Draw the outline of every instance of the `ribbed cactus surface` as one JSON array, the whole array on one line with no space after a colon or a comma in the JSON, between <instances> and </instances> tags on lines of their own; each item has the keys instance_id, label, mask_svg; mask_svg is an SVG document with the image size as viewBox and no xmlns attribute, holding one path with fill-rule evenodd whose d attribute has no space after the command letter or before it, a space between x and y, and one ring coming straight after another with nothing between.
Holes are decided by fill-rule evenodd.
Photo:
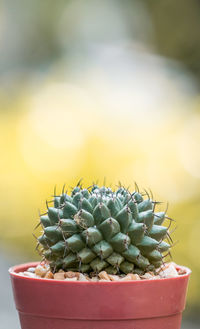
<instances>
[{"instance_id":1,"label":"ribbed cactus surface","mask_svg":"<svg viewBox=\"0 0 200 329\"><path fill-rule=\"evenodd\" d=\"M149 271L153 271L161 265L163 261L163 253L167 253L170 247L168 243L164 241L169 235L166 227L162 225L166 218L165 212L155 212L157 202L153 201L148 194L144 195L138 191L131 192L123 187L120 187L115 191L108 187L100 187L94 185L86 190L80 186L76 186L72 191L71 196L64 192L59 196L54 195L54 207L48 207L46 215L40 216L40 222L44 233L38 238L38 242L43 258L49 261L51 267L54 272L60 269L77 271L86 273L95 272L97 273L103 270L113 274L118 273L140 273Z\"/></svg>"}]
</instances>

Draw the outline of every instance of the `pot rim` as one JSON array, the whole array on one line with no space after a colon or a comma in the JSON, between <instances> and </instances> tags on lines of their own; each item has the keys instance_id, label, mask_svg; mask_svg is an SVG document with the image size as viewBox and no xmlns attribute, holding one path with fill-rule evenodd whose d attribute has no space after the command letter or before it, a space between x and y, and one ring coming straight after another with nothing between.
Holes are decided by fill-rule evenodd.
<instances>
[{"instance_id":1,"label":"pot rim","mask_svg":"<svg viewBox=\"0 0 200 329\"><path fill-rule=\"evenodd\" d=\"M9 272L10 276L14 277L18 279L33 281L40 281L44 282L44 284L51 282L53 283L51 284L71 284L76 285L80 284L85 285L91 285L99 284L103 285L114 284L118 285L131 283L138 284L142 284L142 282L150 282L155 281L155 282L159 281L159 282L164 280L165 282L171 280L178 280L182 278L189 277L192 272L189 268L184 266L178 265L175 267L178 269L182 269L186 271L186 273L178 276L177 277L165 278L159 278L151 280L149 279L136 280L118 281L107 281L109 282L103 281L96 281L98 282L92 281L70 281L40 278L34 278L20 275L18 272L24 271L30 267L34 267L41 263L39 262L27 262L29 263L18 264L20 265L15 265L9 268L8 272Z\"/></svg>"}]
</instances>

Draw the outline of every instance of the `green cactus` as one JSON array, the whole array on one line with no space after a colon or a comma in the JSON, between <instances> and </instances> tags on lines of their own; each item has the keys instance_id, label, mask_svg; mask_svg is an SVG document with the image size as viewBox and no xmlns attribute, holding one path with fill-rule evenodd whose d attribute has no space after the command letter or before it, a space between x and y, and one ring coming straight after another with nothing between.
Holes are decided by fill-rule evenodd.
<instances>
[{"instance_id":1,"label":"green cactus","mask_svg":"<svg viewBox=\"0 0 200 329\"><path fill-rule=\"evenodd\" d=\"M78 271L86 273L95 272L97 273L103 270L113 274L118 273L144 273L148 271L153 271L163 263L164 253L169 252L170 245L163 240L167 238L170 242L170 238L167 227L161 225L166 218L170 220L164 212L155 212L157 202L153 201L147 193L142 194L138 190L131 192L127 189L121 186L115 191L108 187L99 187L95 185L87 189L83 189L79 184L72 191L71 196L64 192L59 196L54 195L54 207L49 207L47 202L47 213L40 216L40 223L43 230L43 234L37 238L43 258L47 260L50 264L52 271L56 272L60 269Z\"/></svg>"}]
</instances>

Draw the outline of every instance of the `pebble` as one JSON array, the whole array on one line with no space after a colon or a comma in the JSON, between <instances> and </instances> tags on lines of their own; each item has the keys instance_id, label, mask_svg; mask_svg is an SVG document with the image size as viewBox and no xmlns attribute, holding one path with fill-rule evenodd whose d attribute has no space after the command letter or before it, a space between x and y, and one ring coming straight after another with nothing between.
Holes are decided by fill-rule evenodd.
<instances>
[{"instance_id":1,"label":"pebble","mask_svg":"<svg viewBox=\"0 0 200 329\"><path fill-rule=\"evenodd\" d=\"M24 274L23 275L27 276L28 277L35 278L36 277L35 273L31 273L31 272L26 271L22 273Z\"/></svg>"},{"instance_id":2,"label":"pebble","mask_svg":"<svg viewBox=\"0 0 200 329\"><path fill-rule=\"evenodd\" d=\"M79 273L79 276L78 281L89 281L89 277L88 277L85 275L81 273Z\"/></svg>"},{"instance_id":3,"label":"pebble","mask_svg":"<svg viewBox=\"0 0 200 329\"><path fill-rule=\"evenodd\" d=\"M147 279L151 280L154 279L155 275L154 277L154 274L150 273L146 273L140 277L143 279Z\"/></svg>"},{"instance_id":4,"label":"pebble","mask_svg":"<svg viewBox=\"0 0 200 329\"><path fill-rule=\"evenodd\" d=\"M183 275L186 274L186 270L182 268L178 268L177 270L179 275Z\"/></svg>"},{"instance_id":5,"label":"pebble","mask_svg":"<svg viewBox=\"0 0 200 329\"><path fill-rule=\"evenodd\" d=\"M52 272L50 271L48 271L45 276L44 278L49 279L54 279L54 276Z\"/></svg>"},{"instance_id":6,"label":"pebble","mask_svg":"<svg viewBox=\"0 0 200 329\"><path fill-rule=\"evenodd\" d=\"M174 264L172 263L170 263L163 267L162 268L159 273L159 276L162 278L170 278L177 277L179 275Z\"/></svg>"},{"instance_id":7,"label":"pebble","mask_svg":"<svg viewBox=\"0 0 200 329\"><path fill-rule=\"evenodd\" d=\"M49 267L48 266L44 266L40 264L35 268L35 273L37 276L44 277L48 271L49 269Z\"/></svg>"},{"instance_id":8,"label":"pebble","mask_svg":"<svg viewBox=\"0 0 200 329\"><path fill-rule=\"evenodd\" d=\"M98 275L101 281L102 280L111 281L107 272L105 271L101 271Z\"/></svg>"},{"instance_id":9,"label":"pebble","mask_svg":"<svg viewBox=\"0 0 200 329\"><path fill-rule=\"evenodd\" d=\"M77 277L73 277L71 278L65 278L65 281L77 281Z\"/></svg>"},{"instance_id":10,"label":"pebble","mask_svg":"<svg viewBox=\"0 0 200 329\"><path fill-rule=\"evenodd\" d=\"M58 272L54 274L54 279L57 280L65 280L66 279L65 276L65 272Z\"/></svg>"},{"instance_id":11,"label":"pebble","mask_svg":"<svg viewBox=\"0 0 200 329\"><path fill-rule=\"evenodd\" d=\"M25 273L24 275L25 272L18 272L17 274L21 276L25 276Z\"/></svg>"},{"instance_id":12,"label":"pebble","mask_svg":"<svg viewBox=\"0 0 200 329\"><path fill-rule=\"evenodd\" d=\"M27 272L35 273L35 267L31 267L27 269Z\"/></svg>"},{"instance_id":13,"label":"pebble","mask_svg":"<svg viewBox=\"0 0 200 329\"><path fill-rule=\"evenodd\" d=\"M78 280L81 273L77 272L67 271L69 272L65 272L65 277L68 278L72 278L76 277Z\"/></svg>"},{"instance_id":14,"label":"pebble","mask_svg":"<svg viewBox=\"0 0 200 329\"><path fill-rule=\"evenodd\" d=\"M154 280L162 278L161 277L157 275L153 276L150 280Z\"/></svg>"},{"instance_id":15,"label":"pebble","mask_svg":"<svg viewBox=\"0 0 200 329\"><path fill-rule=\"evenodd\" d=\"M89 280L93 282L98 282L99 280L97 276L95 277L93 277Z\"/></svg>"},{"instance_id":16,"label":"pebble","mask_svg":"<svg viewBox=\"0 0 200 329\"><path fill-rule=\"evenodd\" d=\"M109 277L111 281L119 281L120 279L121 278L117 275L110 275L109 273Z\"/></svg>"},{"instance_id":17,"label":"pebble","mask_svg":"<svg viewBox=\"0 0 200 329\"><path fill-rule=\"evenodd\" d=\"M140 280L140 276L139 275L130 273L131 274L128 274L119 281L129 281L136 280Z\"/></svg>"}]
</instances>

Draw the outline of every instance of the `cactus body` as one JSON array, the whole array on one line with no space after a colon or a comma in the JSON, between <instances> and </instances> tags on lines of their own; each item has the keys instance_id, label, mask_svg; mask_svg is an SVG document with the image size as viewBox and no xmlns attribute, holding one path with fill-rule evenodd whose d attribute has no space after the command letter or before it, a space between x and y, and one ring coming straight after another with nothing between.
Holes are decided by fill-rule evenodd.
<instances>
[{"instance_id":1,"label":"cactus body","mask_svg":"<svg viewBox=\"0 0 200 329\"><path fill-rule=\"evenodd\" d=\"M170 245L164 241L168 233L167 228L161 225L165 219L165 212L155 213L155 202L148 197L144 199L142 194L138 192L132 192L122 187L113 192L110 188L94 186L87 189L83 189L79 186L75 187L70 196L64 192L59 196L54 197L54 207L47 208L47 215L41 216L40 221L44 233L38 239L43 256L49 262L53 271L58 271L59 269L70 270L74 270L88 273L93 272L97 273L105 269L109 273L138 273L154 270L162 264L163 252L168 252Z\"/></svg>"}]
</instances>

